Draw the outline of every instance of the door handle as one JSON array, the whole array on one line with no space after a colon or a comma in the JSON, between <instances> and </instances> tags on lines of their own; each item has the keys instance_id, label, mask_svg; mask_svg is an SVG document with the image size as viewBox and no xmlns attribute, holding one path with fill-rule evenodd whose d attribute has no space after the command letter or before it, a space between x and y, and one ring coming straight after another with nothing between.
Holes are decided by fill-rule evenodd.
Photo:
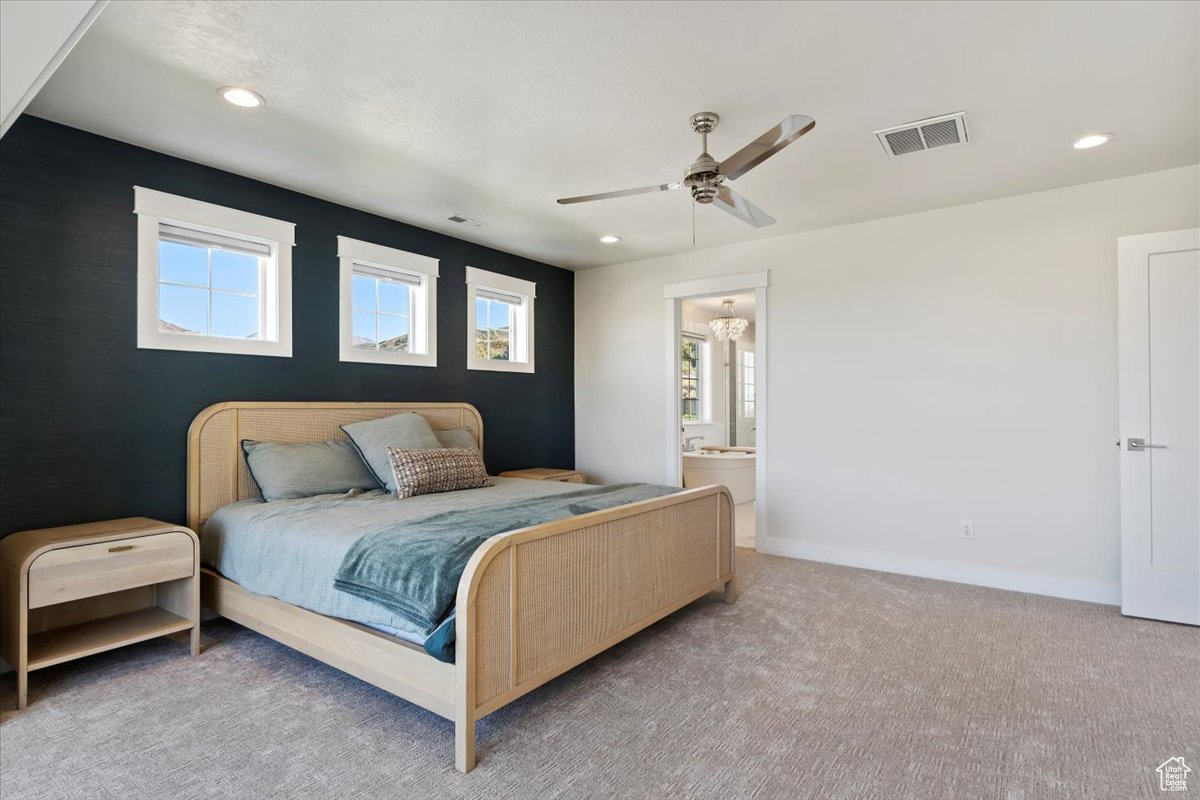
<instances>
[{"instance_id":1,"label":"door handle","mask_svg":"<svg viewBox=\"0 0 1200 800\"><path fill-rule=\"evenodd\" d=\"M1130 437L1127 441L1127 450L1136 452L1148 449L1166 449L1167 445L1162 445L1147 443L1144 438L1136 438Z\"/></svg>"}]
</instances>

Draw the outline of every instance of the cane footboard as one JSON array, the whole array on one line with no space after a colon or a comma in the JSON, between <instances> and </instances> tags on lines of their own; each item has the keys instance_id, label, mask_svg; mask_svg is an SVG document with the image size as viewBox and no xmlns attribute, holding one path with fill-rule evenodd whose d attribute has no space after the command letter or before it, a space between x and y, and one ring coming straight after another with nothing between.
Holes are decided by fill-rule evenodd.
<instances>
[{"instance_id":1,"label":"cane footboard","mask_svg":"<svg viewBox=\"0 0 1200 800\"><path fill-rule=\"evenodd\" d=\"M490 539L470 561L459 588L457 632L457 767L467 772L474 763L473 721L488 714L707 593L726 587L732 600L733 560L732 499L724 487L707 487L512 532Z\"/></svg>"}]
</instances>

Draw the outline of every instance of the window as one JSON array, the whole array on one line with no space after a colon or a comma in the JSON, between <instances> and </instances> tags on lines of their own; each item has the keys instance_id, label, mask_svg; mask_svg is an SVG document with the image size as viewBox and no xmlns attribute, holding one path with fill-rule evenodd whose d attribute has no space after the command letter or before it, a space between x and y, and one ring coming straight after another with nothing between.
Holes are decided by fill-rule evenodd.
<instances>
[{"instance_id":1,"label":"window","mask_svg":"<svg viewBox=\"0 0 1200 800\"><path fill-rule=\"evenodd\" d=\"M535 283L474 268L467 266L468 302L468 369L475 369L533 373L534 369L534 304L536 293Z\"/></svg>"},{"instance_id":2,"label":"window","mask_svg":"<svg viewBox=\"0 0 1200 800\"><path fill-rule=\"evenodd\" d=\"M436 259L340 236L338 248L340 263L340 361L436 367L436 293L439 265Z\"/></svg>"},{"instance_id":3,"label":"window","mask_svg":"<svg viewBox=\"0 0 1200 800\"><path fill-rule=\"evenodd\" d=\"M741 359L742 377L742 417L747 420L755 420L756 406L755 381L755 353L749 350L745 350L738 353Z\"/></svg>"},{"instance_id":4,"label":"window","mask_svg":"<svg viewBox=\"0 0 1200 800\"><path fill-rule=\"evenodd\" d=\"M179 350L288 357L291 353L290 279L294 224L135 186L135 212L138 216L138 348Z\"/></svg>"},{"instance_id":5,"label":"window","mask_svg":"<svg viewBox=\"0 0 1200 800\"><path fill-rule=\"evenodd\" d=\"M681 351L680 356L681 372L680 376L681 394L681 419L684 423L701 421L702 388L702 365L704 346L706 341L704 337L684 332L681 337Z\"/></svg>"},{"instance_id":6,"label":"window","mask_svg":"<svg viewBox=\"0 0 1200 800\"><path fill-rule=\"evenodd\" d=\"M477 290L475 303L476 321L476 341L475 356L480 359L510 361L511 332L514 325L515 309L519 307L519 302L513 302L502 296L485 296L482 290Z\"/></svg>"}]
</instances>

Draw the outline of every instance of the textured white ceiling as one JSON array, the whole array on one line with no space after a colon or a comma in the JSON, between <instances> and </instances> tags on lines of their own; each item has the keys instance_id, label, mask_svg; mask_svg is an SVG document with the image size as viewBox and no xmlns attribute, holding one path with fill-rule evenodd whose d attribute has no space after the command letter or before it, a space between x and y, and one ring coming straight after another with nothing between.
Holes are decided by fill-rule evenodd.
<instances>
[{"instance_id":1,"label":"textured white ceiling","mask_svg":"<svg viewBox=\"0 0 1200 800\"><path fill-rule=\"evenodd\" d=\"M686 119L697 110L721 113L709 150L721 159L793 112L815 117L816 129L732 185L779 220L776 226L755 230L712 208L696 208L696 247L707 247L1200 162L1200 4L1189 2L888 2L878 3L636 2L124 2L114 0L33 103L32 114L574 269L691 249L693 212L684 191L560 207L555 198L676 180L700 150ZM967 111L972 145L888 161L872 130L959 109ZM229 84L249 86L267 97L267 107L249 113L223 103L215 90ZM1072 151L1071 140L1095 129L1116 132L1115 142L1093 151ZM466 230L444 220L454 212L485 221L486 227ZM619 246L598 243L605 232L623 236Z\"/></svg>"}]
</instances>

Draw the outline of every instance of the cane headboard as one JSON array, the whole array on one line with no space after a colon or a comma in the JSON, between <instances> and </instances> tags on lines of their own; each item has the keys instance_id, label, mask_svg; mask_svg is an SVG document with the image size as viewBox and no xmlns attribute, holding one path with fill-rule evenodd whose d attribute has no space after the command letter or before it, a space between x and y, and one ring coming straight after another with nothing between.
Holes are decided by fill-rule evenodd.
<instances>
[{"instance_id":1,"label":"cane headboard","mask_svg":"<svg viewBox=\"0 0 1200 800\"><path fill-rule=\"evenodd\" d=\"M240 443L245 439L273 442L312 442L347 438L340 425L393 415L402 412L414 412L423 415L435 430L466 427L475 434L477 444L482 452L483 431L481 415L472 405L464 403L227 402L210 406L199 413L188 430L188 525L197 532L212 513L223 506L236 501L261 496L247 468Z\"/></svg>"}]
</instances>

